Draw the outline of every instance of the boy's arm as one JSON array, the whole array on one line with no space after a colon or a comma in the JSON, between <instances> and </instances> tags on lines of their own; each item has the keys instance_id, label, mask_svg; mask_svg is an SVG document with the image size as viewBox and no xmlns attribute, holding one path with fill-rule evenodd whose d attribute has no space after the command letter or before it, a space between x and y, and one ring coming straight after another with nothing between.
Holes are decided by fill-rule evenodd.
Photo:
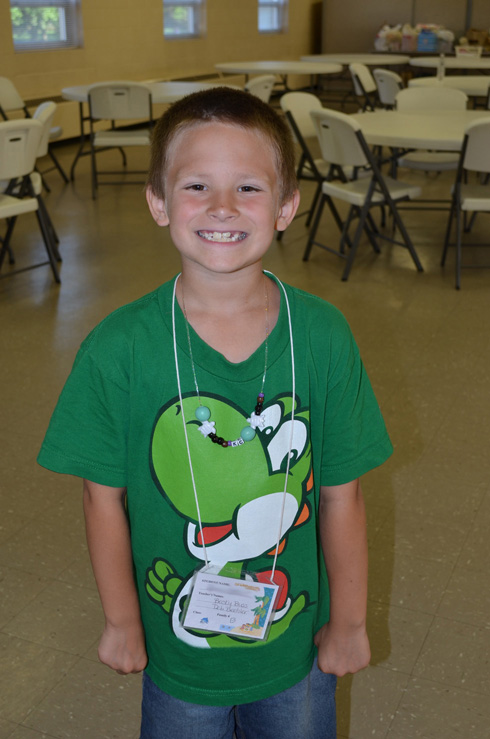
<instances>
[{"instance_id":1,"label":"boy's arm","mask_svg":"<svg viewBox=\"0 0 490 739\"><path fill-rule=\"evenodd\" d=\"M325 486L321 488L319 515L320 536L330 587L330 621L321 628L314 637L318 650L318 663L321 670L341 677L347 673L355 673L368 665L370 658L370 649L366 629L367 587L367 543L365 509L360 483L358 479L349 483L337 486Z\"/></svg>"},{"instance_id":2,"label":"boy's arm","mask_svg":"<svg viewBox=\"0 0 490 739\"><path fill-rule=\"evenodd\" d=\"M125 509L125 488L113 488L84 480L83 498L88 546L93 569L105 616L105 626L99 645L99 657L102 662L121 674L143 671L147 663L145 640L136 588L133 575L133 567L129 527Z\"/></svg>"}]
</instances>

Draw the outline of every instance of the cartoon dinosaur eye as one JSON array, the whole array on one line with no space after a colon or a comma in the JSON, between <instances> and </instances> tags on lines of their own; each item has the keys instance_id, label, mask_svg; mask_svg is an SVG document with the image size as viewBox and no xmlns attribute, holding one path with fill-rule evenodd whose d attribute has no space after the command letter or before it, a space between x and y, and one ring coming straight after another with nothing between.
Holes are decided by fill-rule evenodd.
<instances>
[{"instance_id":1,"label":"cartoon dinosaur eye","mask_svg":"<svg viewBox=\"0 0 490 739\"><path fill-rule=\"evenodd\" d=\"M296 463L301 456L306 446L307 440L307 431L305 423L300 420L288 421L281 426L268 445L268 451L273 471L285 469L290 442L291 428L293 435L291 450L291 466Z\"/></svg>"},{"instance_id":2,"label":"cartoon dinosaur eye","mask_svg":"<svg viewBox=\"0 0 490 739\"><path fill-rule=\"evenodd\" d=\"M281 408L279 404L275 404L266 408L263 412L265 419L265 425L262 433L269 435L278 427L281 419Z\"/></svg>"}]
</instances>

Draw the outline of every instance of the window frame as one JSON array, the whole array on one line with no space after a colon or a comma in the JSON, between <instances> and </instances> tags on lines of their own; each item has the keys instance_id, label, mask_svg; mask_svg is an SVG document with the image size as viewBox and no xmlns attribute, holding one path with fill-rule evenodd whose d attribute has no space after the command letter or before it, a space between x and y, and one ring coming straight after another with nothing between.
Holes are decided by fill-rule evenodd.
<instances>
[{"instance_id":1,"label":"window frame","mask_svg":"<svg viewBox=\"0 0 490 739\"><path fill-rule=\"evenodd\" d=\"M205 30L206 8L206 0L185 0L182 2L177 2L174 0L162 0L163 8L163 36L166 41L183 40L195 39L204 36ZM193 11L196 17L195 17L192 30L186 33L173 33L166 30L165 23L165 10L174 9L179 7L186 8Z\"/></svg>"},{"instance_id":2,"label":"window frame","mask_svg":"<svg viewBox=\"0 0 490 739\"><path fill-rule=\"evenodd\" d=\"M15 39L11 12L12 37L15 53L61 50L80 48L83 40L81 19L80 0L10 0L10 10L17 8L21 9L26 8L32 9L59 8L64 11L65 23L66 39L46 42L35 40L20 41Z\"/></svg>"},{"instance_id":3,"label":"window frame","mask_svg":"<svg viewBox=\"0 0 490 739\"><path fill-rule=\"evenodd\" d=\"M288 20L289 0L258 0L258 32L261 34L271 34L288 32ZM260 11L265 9L276 10L278 15L278 23L272 27L264 28L260 28Z\"/></svg>"}]
</instances>

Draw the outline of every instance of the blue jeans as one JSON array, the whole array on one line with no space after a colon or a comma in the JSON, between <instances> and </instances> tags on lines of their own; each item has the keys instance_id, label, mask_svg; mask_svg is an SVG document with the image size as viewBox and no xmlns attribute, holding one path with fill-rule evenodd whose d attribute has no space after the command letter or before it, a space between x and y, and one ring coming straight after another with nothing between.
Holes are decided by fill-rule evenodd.
<instances>
[{"instance_id":1,"label":"blue jeans","mask_svg":"<svg viewBox=\"0 0 490 739\"><path fill-rule=\"evenodd\" d=\"M315 661L312 670L306 678L294 686L274 696L251 703L234 706L211 706L188 703L172 697L160 690L145 673L143 679L142 723L140 739L238 739L336 739L336 720L335 699L336 679L334 675L321 673Z\"/></svg>"}]
</instances>

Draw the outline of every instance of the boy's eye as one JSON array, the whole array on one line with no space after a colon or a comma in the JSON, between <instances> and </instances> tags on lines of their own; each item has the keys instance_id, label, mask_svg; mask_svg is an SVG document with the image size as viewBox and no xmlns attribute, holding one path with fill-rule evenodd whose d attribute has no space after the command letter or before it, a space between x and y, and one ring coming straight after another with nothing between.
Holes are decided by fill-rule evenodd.
<instances>
[{"instance_id":1,"label":"boy's eye","mask_svg":"<svg viewBox=\"0 0 490 739\"><path fill-rule=\"evenodd\" d=\"M186 189L194 191L199 191L197 192L203 191L205 190L205 186L201 184L191 184L193 185L189 185Z\"/></svg>"},{"instance_id":2,"label":"boy's eye","mask_svg":"<svg viewBox=\"0 0 490 739\"><path fill-rule=\"evenodd\" d=\"M240 192L255 192L259 191L259 188L253 186L247 185L243 185L245 186L241 186L238 188Z\"/></svg>"}]
</instances>

